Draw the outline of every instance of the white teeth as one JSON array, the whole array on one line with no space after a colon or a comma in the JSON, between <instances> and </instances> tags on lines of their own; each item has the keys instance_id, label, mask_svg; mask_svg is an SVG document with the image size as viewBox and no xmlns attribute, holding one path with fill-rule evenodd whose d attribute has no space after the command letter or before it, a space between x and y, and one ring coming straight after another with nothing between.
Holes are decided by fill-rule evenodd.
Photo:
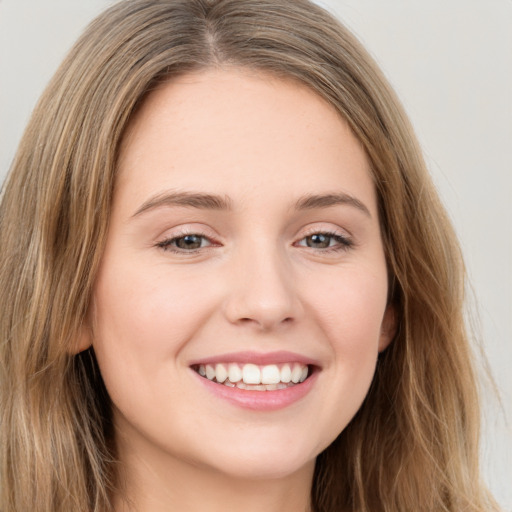
<instances>
[{"instance_id":1,"label":"white teeth","mask_svg":"<svg viewBox=\"0 0 512 512\"><path fill-rule=\"evenodd\" d=\"M267 365L262 368L261 373L261 384L276 384L281 381L281 377L279 369L276 365Z\"/></svg>"},{"instance_id":2,"label":"white teeth","mask_svg":"<svg viewBox=\"0 0 512 512\"><path fill-rule=\"evenodd\" d=\"M210 365L206 365L206 376L209 380L213 380L215 377L215 371L214 367Z\"/></svg>"},{"instance_id":3,"label":"white teeth","mask_svg":"<svg viewBox=\"0 0 512 512\"><path fill-rule=\"evenodd\" d=\"M301 365L297 364L294 364L293 369L291 373L291 381L294 383L299 383L302 373L302 369Z\"/></svg>"},{"instance_id":4,"label":"white teeth","mask_svg":"<svg viewBox=\"0 0 512 512\"><path fill-rule=\"evenodd\" d=\"M222 383L228 378L228 372L226 368L223 364L217 364L215 368L216 378L217 382Z\"/></svg>"},{"instance_id":5,"label":"white teeth","mask_svg":"<svg viewBox=\"0 0 512 512\"><path fill-rule=\"evenodd\" d=\"M242 371L238 365L233 363L229 365L228 376L230 382L234 383L238 382L243 379L242 378Z\"/></svg>"},{"instance_id":6,"label":"white teeth","mask_svg":"<svg viewBox=\"0 0 512 512\"><path fill-rule=\"evenodd\" d=\"M247 384L261 384L261 373L259 367L253 364L245 364L242 370L243 378L243 382Z\"/></svg>"},{"instance_id":7,"label":"white teeth","mask_svg":"<svg viewBox=\"0 0 512 512\"><path fill-rule=\"evenodd\" d=\"M285 383L289 383L291 381L292 373L291 368L289 364L285 364L281 369L281 382Z\"/></svg>"},{"instance_id":8,"label":"white teeth","mask_svg":"<svg viewBox=\"0 0 512 512\"><path fill-rule=\"evenodd\" d=\"M286 363L281 366L274 364L260 366L248 363L241 366L236 363L219 363L214 365L209 364L196 366L196 371L202 376L212 381L214 380L229 387L237 387L241 389L246 389L262 391L272 391L278 389L283 389L305 381L308 376L309 370L308 366L300 363Z\"/></svg>"}]
</instances>

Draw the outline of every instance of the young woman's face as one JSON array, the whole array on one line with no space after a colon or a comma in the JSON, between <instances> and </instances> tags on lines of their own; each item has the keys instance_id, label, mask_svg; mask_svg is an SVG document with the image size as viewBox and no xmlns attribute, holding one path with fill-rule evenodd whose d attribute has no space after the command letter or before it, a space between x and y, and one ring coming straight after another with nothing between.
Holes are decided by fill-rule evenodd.
<instances>
[{"instance_id":1,"label":"young woman's face","mask_svg":"<svg viewBox=\"0 0 512 512\"><path fill-rule=\"evenodd\" d=\"M189 465L240 477L273 478L312 468L316 456L345 428L362 403L373 376L378 352L386 347L393 333L393 313L386 308L387 278L375 193L365 152L335 110L304 86L241 70L214 70L178 77L152 93L131 124L123 142L108 238L95 288L91 317L94 349L114 408L114 419L121 450L138 459Z\"/></svg>"}]
</instances>

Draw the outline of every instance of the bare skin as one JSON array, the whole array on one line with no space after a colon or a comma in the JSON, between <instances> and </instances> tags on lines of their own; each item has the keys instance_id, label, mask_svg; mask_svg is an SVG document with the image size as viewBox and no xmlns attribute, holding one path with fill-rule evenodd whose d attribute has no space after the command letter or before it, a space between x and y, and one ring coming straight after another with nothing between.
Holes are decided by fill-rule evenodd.
<instances>
[{"instance_id":1,"label":"bare skin","mask_svg":"<svg viewBox=\"0 0 512 512\"><path fill-rule=\"evenodd\" d=\"M96 283L90 315L92 337L84 334L83 349L92 343L114 408L114 420L120 460L122 491L117 498L117 512L158 512L162 511L213 512L231 510L276 512L309 511L315 459L347 425L363 402L373 377L378 353L388 345L394 332L394 315L387 305L387 272L378 219L376 195L364 150L334 109L305 87L258 73L235 69L216 69L178 77L152 93L131 124L123 142L107 244ZM252 386L250 372L276 372L286 389L238 389L241 384ZM245 375L236 385L218 375L235 364ZM286 366L305 374L297 382L285 379ZM200 374L209 365L210 377Z\"/></svg>"}]
</instances>

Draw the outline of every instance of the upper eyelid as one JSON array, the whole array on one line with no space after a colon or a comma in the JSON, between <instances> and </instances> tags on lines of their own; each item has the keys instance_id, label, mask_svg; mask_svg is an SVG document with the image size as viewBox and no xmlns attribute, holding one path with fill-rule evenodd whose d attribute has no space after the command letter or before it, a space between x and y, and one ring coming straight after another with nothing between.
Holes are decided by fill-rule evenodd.
<instances>
[{"instance_id":1,"label":"upper eyelid","mask_svg":"<svg viewBox=\"0 0 512 512\"><path fill-rule=\"evenodd\" d=\"M338 226L332 227L318 227L312 226L311 228L307 228L300 236L300 239L309 236L313 234L328 234L348 239L353 239L353 235L346 229L342 228Z\"/></svg>"},{"instance_id":2,"label":"upper eyelid","mask_svg":"<svg viewBox=\"0 0 512 512\"><path fill-rule=\"evenodd\" d=\"M225 238L207 225L193 222L188 224L186 223L169 228L156 238L154 243L158 245L163 242L181 238L188 235L197 235L205 238L214 245L222 245L226 242ZM296 234L293 238L292 245L306 237L316 234L327 234L333 236L338 236L344 239L354 242L354 238L350 230L333 223L320 221L312 223L297 230Z\"/></svg>"},{"instance_id":3,"label":"upper eyelid","mask_svg":"<svg viewBox=\"0 0 512 512\"><path fill-rule=\"evenodd\" d=\"M179 238L189 235L195 235L204 237L210 240L213 240L222 238L221 236L214 234L208 233L208 229L189 227L177 227L166 230L164 233L171 231L169 235L162 234L159 238L165 239L167 240ZM327 234L339 236L346 238L352 238L352 234L348 230L338 227L331 228L327 227L311 227L306 229L301 233L297 234L294 238L298 240L313 234Z\"/></svg>"},{"instance_id":4,"label":"upper eyelid","mask_svg":"<svg viewBox=\"0 0 512 512\"><path fill-rule=\"evenodd\" d=\"M202 225L179 225L162 231L160 235L155 238L160 239L166 239L166 240L178 238L189 235L193 235L202 236L211 240L220 238L219 236L213 233L212 234L212 230Z\"/></svg>"},{"instance_id":5,"label":"upper eyelid","mask_svg":"<svg viewBox=\"0 0 512 512\"><path fill-rule=\"evenodd\" d=\"M298 238L299 241L309 237L316 234L328 236L333 237L339 237L345 239L351 239L351 236L347 234L338 231L332 230L313 230L313 231L306 233L302 235Z\"/></svg>"}]
</instances>

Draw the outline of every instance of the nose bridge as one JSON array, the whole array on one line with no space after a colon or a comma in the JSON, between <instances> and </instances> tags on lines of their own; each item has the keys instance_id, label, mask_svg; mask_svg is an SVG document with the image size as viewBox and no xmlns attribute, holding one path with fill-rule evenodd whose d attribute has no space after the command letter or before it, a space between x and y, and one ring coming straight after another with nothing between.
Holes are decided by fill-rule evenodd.
<instances>
[{"instance_id":1,"label":"nose bridge","mask_svg":"<svg viewBox=\"0 0 512 512\"><path fill-rule=\"evenodd\" d=\"M297 319L300 312L300 302L297 296L291 269L285 250L267 240L260 239L259 243L239 248L234 257L233 266L226 306L226 314L231 323L248 323L256 325L261 329L268 330L281 324Z\"/></svg>"}]
</instances>

